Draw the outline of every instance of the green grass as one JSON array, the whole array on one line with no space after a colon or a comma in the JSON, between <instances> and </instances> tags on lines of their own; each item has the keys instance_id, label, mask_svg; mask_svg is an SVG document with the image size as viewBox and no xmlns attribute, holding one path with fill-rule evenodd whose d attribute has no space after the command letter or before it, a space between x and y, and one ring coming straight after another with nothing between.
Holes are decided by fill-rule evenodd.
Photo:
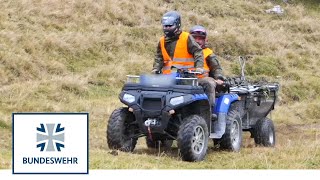
<instances>
[{"instance_id":1,"label":"green grass","mask_svg":"<svg viewBox=\"0 0 320 180\"><path fill-rule=\"evenodd\" d=\"M5 122L0 120L0 128L5 129L11 129L11 126L9 125Z\"/></svg>"}]
</instances>

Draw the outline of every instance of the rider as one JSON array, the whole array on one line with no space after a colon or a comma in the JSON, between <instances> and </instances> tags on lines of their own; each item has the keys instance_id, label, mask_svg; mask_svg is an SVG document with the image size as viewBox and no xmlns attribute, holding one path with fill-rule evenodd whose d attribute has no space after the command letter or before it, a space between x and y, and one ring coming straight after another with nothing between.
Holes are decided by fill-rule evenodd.
<instances>
[{"instance_id":1,"label":"rider","mask_svg":"<svg viewBox=\"0 0 320 180\"><path fill-rule=\"evenodd\" d=\"M169 11L163 15L162 20L162 26L164 34L160 39L158 45L152 72L157 73L162 71L163 74L171 74L171 66L174 66L178 68L197 68L198 71L204 71L203 67L203 63L204 59L201 47L199 46L192 36L190 36L188 32L181 31L181 18L180 14L176 11Z\"/></svg>"},{"instance_id":2,"label":"rider","mask_svg":"<svg viewBox=\"0 0 320 180\"><path fill-rule=\"evenodd\" d=\"M206 67L210 70L209 75L209 77L206 77L209 84L205 86L210 86L210 89L212 89L212 97L215 97L215 89L216 85L222 85L224 82L224 77L222 73L222 69L218 60L215 55L211 49L206 46L208 46L207 39L207 33L206 29L203 26L197 25L190 29L189 33L193 36L195 40L200 46L203 50L204 59L205 59L204 63L204 67Z\"/></svg>"},{"instance_id":3,"label":"rider","mask_svg":"<svg viewBox=\"0 0 320 180\"><path fill-rule=\"evenodd\" d=\"M181 31L181 19L180 14L176 11L169 11L163 15L162 20L162 24L164 36L160 38L157 49L154 63L152 73L159 73L162 71L163 74L171 74L171 67L174 66L178 68L187 68L191 70L194 69L202 74L198 76L200 85L203 86L205 92L208 96L210 105L213 105L215 97L215 83L212 78L209 78L209 70L208 66L204 66L204 59L202 49L192 36L187 32Z\"/></svg>"}]
</instances>

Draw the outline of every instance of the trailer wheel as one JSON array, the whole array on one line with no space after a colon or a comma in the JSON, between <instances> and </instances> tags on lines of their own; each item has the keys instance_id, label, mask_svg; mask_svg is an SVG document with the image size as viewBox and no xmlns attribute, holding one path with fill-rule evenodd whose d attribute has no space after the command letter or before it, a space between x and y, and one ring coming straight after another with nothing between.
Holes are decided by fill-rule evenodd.
<instances>
[{"instance_id":1,"label":"trailer wheel","mask_svg":"<svg viewBox=\"0 0 320 180\"><path fill-rule=\"evenodd\" d=\"M261 145L267 147L274 147L276 142L275 131L274 125L271 119L267 118L263 118L263 119L258 120L255 126L254 131L254 140L256 144L257 145Z\"/></svg>"}]
</instances>

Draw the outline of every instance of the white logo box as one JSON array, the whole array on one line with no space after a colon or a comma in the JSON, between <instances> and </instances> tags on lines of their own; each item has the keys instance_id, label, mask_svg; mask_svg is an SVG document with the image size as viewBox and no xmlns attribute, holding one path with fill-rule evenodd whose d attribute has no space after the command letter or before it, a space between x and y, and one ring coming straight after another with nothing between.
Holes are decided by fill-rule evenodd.
<instances>
[{"instance_id":1,"label":"white logo box","mask_svg":"<svg viewBox=\"0 0 320 180\"><path fill-rule=\"evenodd\" d=\"M89 144L88 130L89 114L87 113L12 113L12 144L12 168L13 174L88 174L89 168Z\"/></svg>"}]
</instances>

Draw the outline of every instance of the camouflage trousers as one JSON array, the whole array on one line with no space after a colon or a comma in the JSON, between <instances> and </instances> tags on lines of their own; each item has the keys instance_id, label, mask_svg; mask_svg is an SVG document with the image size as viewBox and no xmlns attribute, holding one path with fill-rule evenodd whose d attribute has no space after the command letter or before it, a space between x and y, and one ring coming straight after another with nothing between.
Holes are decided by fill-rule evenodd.
<instances>
[{"instance_id":1,"label":"camouflage trousers","mask_svg":"<svg viewBox=\"0 0 320 180\"><path fill-rule=\"evenodd\" d=\"M215 80L211 77L203 77L205 78L198 79L199 85L203 87L205 94L208 96L210 105L212 107L215 103L215 92L216 84Z\"/></svg>"}]
</instances>

